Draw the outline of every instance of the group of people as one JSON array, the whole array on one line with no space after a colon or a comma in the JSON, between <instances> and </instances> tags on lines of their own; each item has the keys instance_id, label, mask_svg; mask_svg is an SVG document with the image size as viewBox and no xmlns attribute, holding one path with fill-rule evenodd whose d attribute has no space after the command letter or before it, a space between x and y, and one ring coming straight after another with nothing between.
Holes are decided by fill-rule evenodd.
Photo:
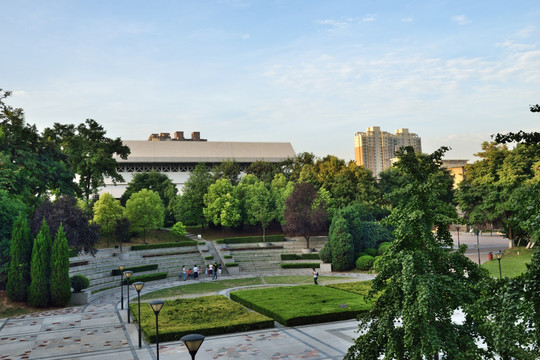
<instances>
[{"instance_id":1,"label":"group of people","mask_svg":"<svg viewBox=\"0 0 540 360\"><path fill-rule=\"evenodd\" d=\"M185 281L189 279L190 280L197 280L199 277L199 272L203 271L195 264L193 268L186 269L185 265L182 266L182 273L178 276ZM207 277L212 277L212 280L216 279L221 276L222 270L222 264L215 262L215 263L207 265L205 272Z\"/></svg>"}]
</instances>

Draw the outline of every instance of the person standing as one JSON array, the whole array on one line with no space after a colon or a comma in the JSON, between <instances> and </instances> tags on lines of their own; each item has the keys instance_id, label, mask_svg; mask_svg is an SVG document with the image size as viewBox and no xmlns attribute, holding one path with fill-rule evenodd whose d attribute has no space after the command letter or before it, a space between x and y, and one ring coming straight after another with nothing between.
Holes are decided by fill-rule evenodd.
<instances>
[{"instance_id":1,"label":"person standing","mask_svg":"<svg viewBox=\"0 0 540 360\"><path fill-rule=\"evenodd\" d=\"M218 274L221 278L222 272L222 265L220 262L218 265Z\"/></svg>"},{"instance_id":2,"label":"person standing","mask_svg":"<svg viewBox=\"0 0 540 360\"><path fill-rule=\"evenodd\" d=\"M186 269L185 265L183 265L182 270L183 277L183 281L186 281L187 275Z\"/></svg>"},{"instance_id":3,"label":"person standing","mask_svg":"<svg viewBox=\"0 0 540 360\"><path fill-rule=\"evenodd\" d=\"M212 280L218 279L217 278L218 272L217 263L214 263L213 266L213 275Z\"/></svg>"},{"instance_id":4,"label":"person standing","mask_svg":"<svg viewBox=\"0 0 540 360\"><path fill-rule=\"evenodd\" d=\"M197 265L194 265L193 272L194 279L197 280L198 278L198 273L199 269L198 269Z\"/></svg>"},{"instance_id":5,"label":"person standing","mask_svg":"<svg viewBox=\"0 0 540 360\"><path fill-rule=\"evenodd\" d=\"M314 284L317 285L318 285L318 284L317 280L319 275L318 273L319 272L314 269L316 268L312 268L312 272L314 279Z\"/></svg>"}]
</instances>

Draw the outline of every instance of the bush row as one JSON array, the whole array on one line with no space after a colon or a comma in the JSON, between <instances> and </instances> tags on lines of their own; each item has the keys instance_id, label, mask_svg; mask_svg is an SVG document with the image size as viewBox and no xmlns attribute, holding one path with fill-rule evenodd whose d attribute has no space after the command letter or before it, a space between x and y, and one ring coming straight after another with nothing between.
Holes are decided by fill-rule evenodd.
<instances>
[{"instance_id":1,"label":"bush row","mask_svg":"<svg viewBox=\"0 0 540 360\"><path fill-rule=\"evenodd\" d=\"M232 262L230 263L225 263L225 266L230 267L238 267L239 265L238 263Z\"/></svg>"},{"instance_id":2,"label":"bush row","mask_svg":"<svg viewBox=\"0 0 540 360\"><path fill-rule=\"evenodd\" d=\"M158 268L158 264L150 264L146 265L136 266L131 267L127 267L122 271L131 271L135 272L133 273L159 269ZM113 269L111 273L112 276L117 276L122 274L123 272L118 269Z\"/></svg>"},{"instance_id":3,"label":"bush row","mask_svg":"<svg viewBox=\"0 0 540 360\"><path fill-rule=\"evenodd\" d=\"M247 237L236 237L220 239L216 240L216 244L227 244L248 243L256 243L263 242L263 236L249 236ZM276 242L280 242L284 241L284 235L270 235L265 237L266 242L270 242L272 241Z\"/></svg>"},{"instance_id":4,"label":"bush row","mask_svg":"<svg viewBox=\"0 0 540 360\"><path fill-rule=\"evenodd\" d=\"M153 249L168 248L183 247L196 245L196 241L190 240L187 240L178 242L170 243L159 243L155 244L137 245L133 245L130 249L134 251L143 250Z\"/></svg>"},{"instance_id":5,"label":"bush row","mask_svg":"<svg viewBox=\"0 0 540 360\"><path fill-rule=\"evenodd\" d=\"M168 253L152 254L146 254L141 257L146 258L157 257L168 256L180 255L189 254L195 254L195 253L199 254L199 251L197 250L191 250L193 251L177 252Z\"/></svg>"},{"instance_id":6,"label":"bush row","mask_svg":"<svg viewBox=\"0 0 540 360\"><path fill-rule=\"evenodd\" d=\"M320 258L318 253L310 253L308 254L300 254L302 255L294 254L281 254L281 260L286 260L284 261L293 260L316 260L320 259Z\"/></svg>"},{"instance_id":7,"label":"bush row","mask_svg":"<svg viewBox=\"0 0 540 360\"><path fill-rule=\"evenodd\" d=\"M146 275L132 276L129 280L129 284L133 284L135 282L145 282L167 278L167 274L165 271L161 273L148 274ZM124 284L127 284L126 279L124 279Z\"/></svg>"},{"instance_id":8,"label":"bush row","mask_svg":"<svg viewBox=\"0 0 540 360\"><path fill-rule=\"evenodd\" d=\"M282 263L280 267L285 269L288 268L318 268L320 267L320 263Z\"/></svg>"}]
</instances>

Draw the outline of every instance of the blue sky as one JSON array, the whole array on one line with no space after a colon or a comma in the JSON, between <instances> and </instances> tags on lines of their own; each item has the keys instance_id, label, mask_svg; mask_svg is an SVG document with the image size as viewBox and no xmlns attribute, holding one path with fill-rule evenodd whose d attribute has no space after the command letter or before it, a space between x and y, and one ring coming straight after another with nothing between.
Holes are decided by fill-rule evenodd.
<instances>
[{"instance_id":1,"label":"blue sky","mask_svg":"<svg viewBox=\"0 0 540 360\"><path fill-rule=\"evenodd\" d=\"M529 104L540 103L540 3L536 1L322 1L318 0L278 1L255 1L233 0L199 1L55 1L0 0L0 88L15 91L8 103L25 109L27 121L42 129L56 122L77 124L91 117L103 125L110 136L130 140L146 140L150 133L183 131L187 134L197 130L210 141L290 141L297 152L308 151L320 156L332 154L345 159L354 159L354 133L376 125L389 132L404 127L420 135L424 152L432 152L443 144L453 148L445 157L471 159L492 133L517 130L540 131L540 116L528 111Z\"/></svg>"}]
</instances>

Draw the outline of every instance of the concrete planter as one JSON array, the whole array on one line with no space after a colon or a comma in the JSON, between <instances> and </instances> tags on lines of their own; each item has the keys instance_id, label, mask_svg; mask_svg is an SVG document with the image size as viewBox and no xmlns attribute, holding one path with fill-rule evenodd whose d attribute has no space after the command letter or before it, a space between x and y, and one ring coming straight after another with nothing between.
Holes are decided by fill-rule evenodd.
<instances>
[{"instance_id":1,"label":"concrete planter","mask_svg":"<svg viewBox=\"0 0 540 360\"><path fill-rule=\"evenodd\" d=\"M199 245L198 248L199 251L202 252L208 252L209 250L208 246L206 245Z\"/></svg>"},{"instance_id":2,"label":"concrete planter","mask_svg":"<svg viewBox=\"0 0 540 360\"><path fill-rule=\"evenodd\" d=\"M69 304L76 305L84 305L88 304L91 300L91 293L86 291L76 293L72 293L71 298Z\"/></svg>"},{"instance_id":3,"label":"concrete planter","mask_svg":"<svg viewBox=\"0 0 540 360\"><path fill-rule=\"evenodd\" d=\"M301 249L303 255L304 254L309 254L316 251L314 250L316 249L308 248L303 248L305 249Z\"/></svg>"},{"instance_id":4,"label":"concrete planter","mask_svg":"<svg viewBox=\"0 0 540 360\"><path fill-rule=\"evenodd\" d=\"M331 263L321 263L320 266L320 273L330 273L332 272Z\"/></svg>"},{"instance_id":5,"label":"concrete planter","mask_svg":"<svg viewBox=\"0 0 540 360\"><path fill-rule=\"evenodd\" d=\"M264 248L273 246L272 245L272 243L268 242L260 242L258 243L259 247Z\"/></svg>"},{"instance_id":6,"label":"concrete planter","mask_svg":"<svg viewBox=\"0 0 540 360\"><path fill-rule=\"evenodd\" d=\"M232 275L239 274L240 270L238 266L236 267L227 267L227 270L230 275Z\"/></svg>"}]
</instances>

